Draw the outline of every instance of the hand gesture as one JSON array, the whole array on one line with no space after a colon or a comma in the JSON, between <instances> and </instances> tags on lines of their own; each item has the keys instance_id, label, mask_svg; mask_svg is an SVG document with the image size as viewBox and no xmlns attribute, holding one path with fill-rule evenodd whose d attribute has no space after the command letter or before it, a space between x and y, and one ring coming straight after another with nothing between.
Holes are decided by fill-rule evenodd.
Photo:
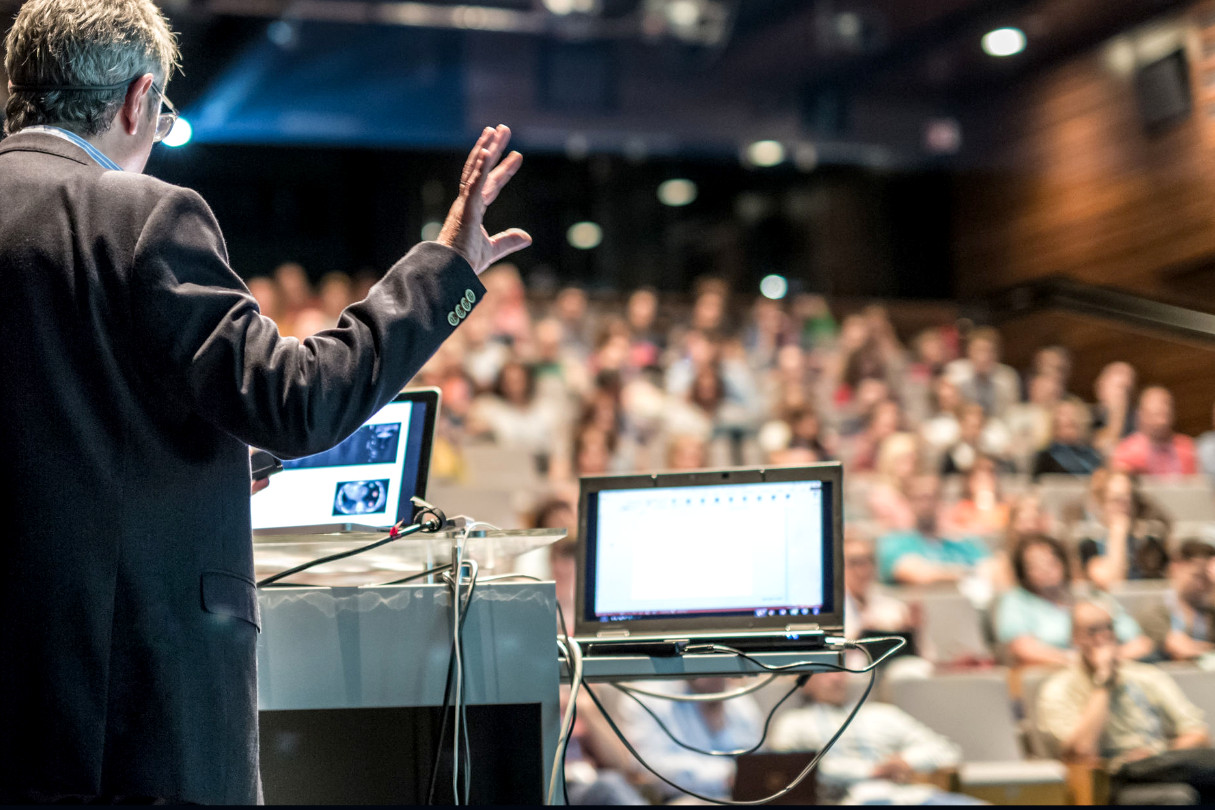
<instances>
[{"instance_id":1,"label":"hand gesture","mask_svg":"<svg viewBox=\"0 0 1215 810\"><path fill-rule=\"evenodd\" d=\"M512 228L490 236L483 225L484 212L521 165L522 155L515 150L503 159L502 155L510 138L510 129L504 125L484 130L464 165L461 177L459 194L450 209L437 241L459 252L478 274L506 256L531 244L531 237L521 229Z\"/></svg>"}]
</instances>

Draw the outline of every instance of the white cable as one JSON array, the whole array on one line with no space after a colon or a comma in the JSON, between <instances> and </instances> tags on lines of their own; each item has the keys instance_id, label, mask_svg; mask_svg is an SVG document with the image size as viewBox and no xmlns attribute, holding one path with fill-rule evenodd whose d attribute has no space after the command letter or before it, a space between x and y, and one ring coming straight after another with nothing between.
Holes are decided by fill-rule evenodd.
<instances>
[{"instance_id":1,"label":"white cable","mask_svg":"<svg viewBox=\"0 0 1215 810\"><path fill-rule=\"evenodd\" d=\"M454 803L457 807L460 803L459 793L460 711L462 686L462 663L460 633L460 582L462 578L463 552L463 543L468 531L461 531L453 552L453 649L455 664L455 687L453 703L453 743L452 782Z\"/></svg>"},{"instance_id":2,"label":"white cable","mask_svg":"<svg viewBox=\"0 0 1215 810\"><path fill-rule=\"evenodd\" d=\"M612 684L618 690L655 698L679 702L711 702L728 700L756 692L774 681L780 675L773 673L756 683L719 693L699 694L687 694L665 693L646 689L626 683Z\"/></svg>"},{"instance_id":3,"label":"white cable","mask_svg":"<svg viewBox=\"0 0 1215 810\"><path fill-rule=\"evenodd\" d=\"M563 653L571 669L571 685L569 698L557 743L550 779L549 789L546 804L551 805L556 804L556 793L559 779L564 780L564 756L573 727L577 700L583 678L583 661L580 648L576 642L567 643L559 637L557 641L559 651Z\"/></svg>"}]
</instances>

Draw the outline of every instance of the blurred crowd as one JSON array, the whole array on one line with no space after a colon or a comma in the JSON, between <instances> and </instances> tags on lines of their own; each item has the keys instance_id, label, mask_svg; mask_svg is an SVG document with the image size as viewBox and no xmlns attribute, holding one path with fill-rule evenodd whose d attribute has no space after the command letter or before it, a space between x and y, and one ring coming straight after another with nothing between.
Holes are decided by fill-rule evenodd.
<instances>
[{"instance_id":1,"label":"blurred crowd","mask_svg":"<svg viewBox=\"0 0 1215 810\"><path fill-rule=\"evenodd\" d=\"M902 669L916 678L966 668L1052 668L1036 699L1049 708L1038 714L1012 689L1014 711L1063 760L1100 759L1116 777L1115 789L1177 781L1142 775L1169 755L1183 761L1190 799L1212 801L1209 720L1170 680L1169 667L1215 668L1215 505L1208 480L1215 475L1215 430L1194 438L1176 432L1171 391L1138 384L1136 369L1124 362L1109 363L1089 391L1076 390L1068 348L1040 346L1027 369L1004 364L999 331L951 319L901 336L888 309L878 303L838 312L820 295L740 300L720 279L704 279L686 294L665 297L649 287L602 301L573 285L543 296L529 294L516 268L503 264L486 272L484 299L411 384L439 387L443 396L431 480L457 485L477 478L467 461L473 448L489 446L511 452L523 474L515 498L523 523L568 529L572 538L553 549L552 569L567 616L572 615L570 546L576 542L577 479L584 475L745 465L791 465L838 460L845 467L847 636L898 631L914 642ZM861 800L874 784L905 787L925 774L959 765L959 746L892 704L873 701L819 770L820 796ZM364 296L375 278L328 274L314 288L302 266L285 263L269 278L252 279L249 288L282 332L302 339L336 324L343 308ZM620 750L595 709L581 704L569 772L572 791L590 802L665 801L675 797ZM816 675L777 717L769 749L815 750L847 711L844 689L833 676ZM711 795L729 796L733 767L671 745L647 714L628 701L620 706L622 723L658 769ZM663 704L667 722L708 747L735 748L753 743L764 720L749 698L721 704ZM980 643L963 652L928 631L928 606L945 593L974 611ZM940 789L915 794L879 793L882 801L943 800ZM692 683L686 688L712 691L722 685Z\"/></svg>"}]
</instances>

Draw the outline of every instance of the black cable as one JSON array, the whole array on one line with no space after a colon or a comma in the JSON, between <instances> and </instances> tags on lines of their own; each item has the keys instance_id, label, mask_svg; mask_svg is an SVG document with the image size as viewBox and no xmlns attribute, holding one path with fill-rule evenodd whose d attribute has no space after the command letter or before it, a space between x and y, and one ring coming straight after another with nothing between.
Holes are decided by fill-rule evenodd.
<instances>
[{"instance_id":1,"label":"black cable","mask_svg":"<svg viewBox=\"0 0 1215 810\"><path fill-rule=\"evenodd\" d=\"M797 691L808 681L813 673L803 673L795 679L793 687L786 692L772 707L764 723L760 739L751 747L729 751L710 751L698 748L680 740L674 734L650 707L628 688L615 684L611 684L617 689L630 697L649 714L667 736L677 745L687 750L706 755L736 757L756 752L762 747L768 734L771 723L777 710Z\"/></svg>"},{"instance_id":2,"label":"black cable","mask_svg":"<svg viewBox=\"0 0 1215 810\"><path fill-rule=\"evenodd\" d=\"M257 587L265 587L280 580L316 566L353 556L372 550L422 530L423 524L418 523L406 527L379 540L361 547L319 558L265 578L257 582Z\"/></svg>"},{"instance_id":3,"label":"black cable","mask_svg":"<svg viewBox=\"0 0 1215 810\"><path fill-rule=\"evenodd\" d=\"M381 583L376 587L398 585L427 577L450 570L451 564L445 564L430 568L425 570L402 578L387 582Z\"/></svg>"},{"instance_id":4,"label":"black cable","mask_svg":"<svg viewBox=\"0 0 1215 810\"><path fill-rule=\"evenodd\" d=\"M627 749L644 768L661 781L685 794L712 804L735 806L752 806L769 803L789 793L804 780L847 729L870 694L876 681L876 666L902 645L896 645L875 661L865 645L846 641L847 646L861 649L870 658L871 664L862 670L856 670L811 662L801 662L789 665L783 665L781 669L811 665L834 670L850 672L868 672L870 676L869 683L842 725L791 783L776 793L756 800L730 800L711 797L688 789L676 783L650 766L625 736L588 683L583 686L601 712L611 728ZM739 652L742 657L767 669L775 669ZM893 640L898 637L883 637L879 639L868 639L865 641ZM721 651L738 652L720 647Z\"/></svg>"}]
</instances>

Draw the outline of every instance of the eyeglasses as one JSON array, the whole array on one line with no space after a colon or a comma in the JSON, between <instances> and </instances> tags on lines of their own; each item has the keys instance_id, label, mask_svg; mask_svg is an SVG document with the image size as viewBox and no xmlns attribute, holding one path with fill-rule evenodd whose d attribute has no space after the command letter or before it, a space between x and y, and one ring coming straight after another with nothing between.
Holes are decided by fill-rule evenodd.
<instances>
[{"instance_id":1,"label":"eyeglasses","mask_svg":"<svg viewBox=\"0 0 1215 810\"><path fill-rule=\"evenodd\" d=\"M1104 633L1114 633L1114 626L1112 622L1104 622L1085 626L1079 628L1081 634L1091 638Z\"/></svg>"},{"instance_id":2,"label":"eyeglasses","mask_svg":"<svg viewBox=\"0 0 1215 810\"><path fill-rule=\"evenodd\" d=\"M159 95L164 106L169 111L159 113L155 132L152 143L158 143L165 139L172 130L180 114L161 88L153 83L152 88Z\"/></svg>"}]
</instances>

